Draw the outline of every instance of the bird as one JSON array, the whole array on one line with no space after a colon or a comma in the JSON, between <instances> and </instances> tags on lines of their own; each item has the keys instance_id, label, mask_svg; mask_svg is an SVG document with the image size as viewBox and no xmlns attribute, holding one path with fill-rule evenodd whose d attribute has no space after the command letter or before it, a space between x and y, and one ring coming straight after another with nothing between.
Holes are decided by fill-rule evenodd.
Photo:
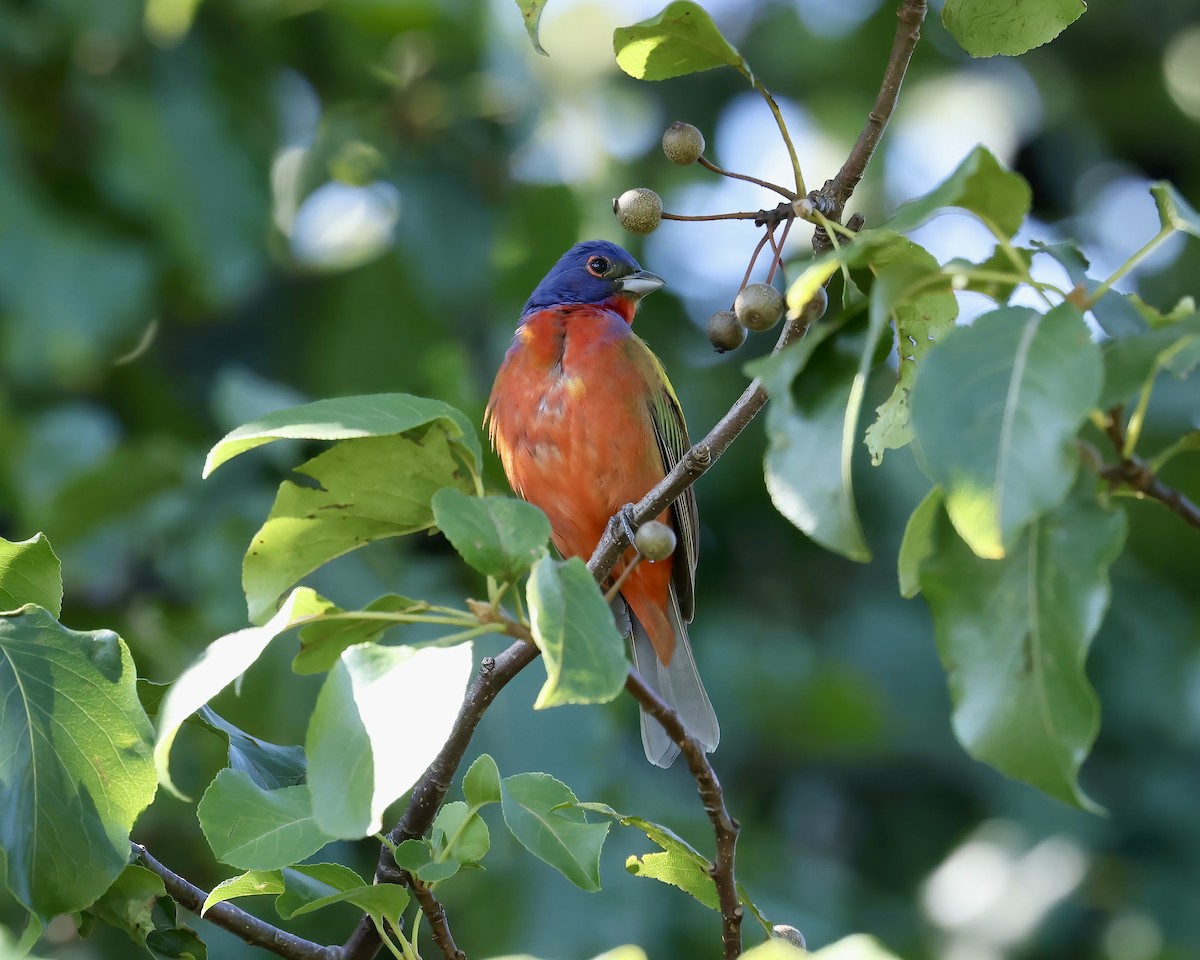
<instances>
[{"instance_id":1,"label":"bird","mask_svg":"<svg viewBox=\"0 0 1200 960\"><path fill-rule=\"evenodd\" d=\"M550 521L552 543L563 557L589 558L612 518L643 497L684 456L690 445L681 405L660 361L631 327L642 298L665 285L663 279L647 271L622 247L602 239L576 243L556 262L527 300L511 343L497 373L483 422L510 484L517 495L541 509ZM695 494L690 487L656 519L674 529L680 547L665 560L638 563L611 604L618 629L627 637L636 670L678 713L689 732L711 753L719 743L719 724L691 651L687 628L693 617L695 572L698 555L698 518ZM669 767L680 751L661 725L642 709L640 724L646 759L659 767ZM631 546L612 571L615 579L637 554Z\"/></svg>"}]
</instances>

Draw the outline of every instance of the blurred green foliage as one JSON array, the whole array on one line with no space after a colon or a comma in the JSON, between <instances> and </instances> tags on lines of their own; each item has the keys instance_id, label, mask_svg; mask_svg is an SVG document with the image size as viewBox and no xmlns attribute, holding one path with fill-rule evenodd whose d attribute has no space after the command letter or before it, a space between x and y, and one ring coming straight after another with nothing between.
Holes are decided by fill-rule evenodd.
<instances>
[{"instance_id":1,"label":"blurred green foliage","mask_svg":"<svg viewBox=\"0 0 1200 960\"><path fill-rule=\"evenodd\" d=\"M246 624L239 562L294 454L264 449L200 482L204 452L231 427L303 399L398 390L448 401L479 421L490 381L527 293L570 242L599 234L625 242L672 285L644 309L638 328L664 359L696 435L721 415L743 387L742 363L765 342L717 360L699 325L737 287L747 236L671 223L642 247L617 233L607 199L638 183L679 198L708 174L668 164L655 147L660 129L677 117L699 125L716 154L767 152L769 115L745 143L744 81L730 70L641 85L615 68L610 29L654 14L658 3L551 2L540 26L548 61L531 51L518 11L506 0L151 0L0 0L0 535L19 540L44 530L64 562L64 623L77 630L112 627L127 640L141 675L166 682L214 638ZM924 602L899 599L894 562L906 517L926 488L906 450L873 469L862 446L856 486L874 562L860 567L816 548L773 511L762 485L763 428L756 424L698 488L702 540L693 641L725 732L715 763L742 828L740 879L773 920L799 926L813 946L868 930L905 957L1142 960L1200 953L1199 679L1196 535L1158 505L1130 502L1130 544L1113 571L1113 603L1088 665L1103 707L1100 737L1081 784L1109 815L1073 811L968 759L950 736L948 699ZM853 205L872 222L952 168L980 138L1033 183L1033 216L1112 268L1155 232L1143 180L1170 178L1187 198L1200 197L1200 76L1193 57L1200 20L1187 2L1096 4L1055 42L1015 61L969 62L930 13L894 126ZM514 951L583 957L628 940L659 956L712 953L717 920L673 890L625 876L624 856L645 850L635 831L616 831L601 861L602 894L587 895L500 838L484 871L464 875L446 899L457 941L474 956ZM804 111L800 158L810 184L832 175L870 107L894 27L888 4L800 1L709 4L719 23L788 109ZM527 672L494 703L474 742L506 771L549 769L582 797L667 824L703 849L711 841L690 777L643 763L632 703L533 713L538 677ZM320 572L313 586L349 605L388 591L452 602L483 587L439 537L373 545ZM247 731L282 744L300 742L318 682L292 676L283 643L216 705ZM166 863L207 889L220 880L190 805L162 796L134 832ZM1140 294L1164 310L1197 287L1200 245L1173 244L1135 279ZM176 780L194 796L225 760L223 738L187 727L176 745ZM1198 424L1195 402L1169 377L1155 392L1146 440L1165 443ZM38 948L44 957L127 957L131 944L111 929L80 943L67 923ZM296 932L333 943L355 922L347 906L343 925L298 917ZM213 957L254 955L231 936L201 925ZM1163 479L1194 490L1200 478L1195 456L1176 458ZM335 852L367 874L377 848L367 843ZM894 382L884 368L868 388L868 410L887 398ZM1 901L0 922L20 926L20 911ZM958 236L944 217L922 236ZM1133 181L1146 208L1128 206Z\"/></svg>"}]
</instances>

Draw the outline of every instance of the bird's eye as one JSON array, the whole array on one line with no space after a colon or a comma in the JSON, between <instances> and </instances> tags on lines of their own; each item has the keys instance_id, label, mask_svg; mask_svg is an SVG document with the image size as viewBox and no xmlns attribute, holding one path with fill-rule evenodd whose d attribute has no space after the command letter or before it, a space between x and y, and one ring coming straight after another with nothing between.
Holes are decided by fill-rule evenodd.
<instances>
[{"instance_id":1,"label":"bird's eye","mask_svg":"<svg viewBox=\"0 0 1200 960\"><path fill-rule=\"evenodd\" d=\"M601 256L592 256L587 262L586 266L589 273L595 277L602 278L610 271L611 267L610 261L606 258Z\"/></svg>"}]
</instances>

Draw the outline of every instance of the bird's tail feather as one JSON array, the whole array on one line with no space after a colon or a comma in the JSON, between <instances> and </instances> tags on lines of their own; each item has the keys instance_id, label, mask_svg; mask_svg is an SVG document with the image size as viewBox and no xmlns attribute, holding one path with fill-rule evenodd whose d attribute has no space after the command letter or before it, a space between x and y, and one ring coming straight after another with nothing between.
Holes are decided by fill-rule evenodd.
<instances>
[{"instance_id":1,"label":"bird's tail feather","mask_svg":"<svg viewBox=\"0 0 1200 960\"><path fill-rule=\"evenodd\" d=\"M657 656L650 636L620 599L614 600L614 613L618 627L631 639L631 650L635 667L648 684L662 699L676 710L689 732L701 742L706 752L712 752L718 745L720 732L717 718L699 675L691 650L685 623L680 613L673 589L667 614L675 635L675 649L669 666L664 666ZM652 763L663 768L671 766L680 751L657 720L642 710L640 714L642 739L647 759Z\"/></svg>"}]
</instances>

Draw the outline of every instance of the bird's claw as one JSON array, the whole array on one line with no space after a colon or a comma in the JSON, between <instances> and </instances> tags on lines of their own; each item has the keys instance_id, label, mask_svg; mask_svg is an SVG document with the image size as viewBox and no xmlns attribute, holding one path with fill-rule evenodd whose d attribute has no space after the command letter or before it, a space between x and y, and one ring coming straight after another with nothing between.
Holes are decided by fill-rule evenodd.
<instances>
[{"instance_id":1,"label":"bird's claw","mask_svg":"<svg viewBox=\"0 0 1200 960\"><path fill-rule=\"evenodd\" d=\"M633 524L635 506L631 503L623 505L615 516L615 523L625 535L630 546L635 546L636 530Z\"/></svg>"}]
</instances>

